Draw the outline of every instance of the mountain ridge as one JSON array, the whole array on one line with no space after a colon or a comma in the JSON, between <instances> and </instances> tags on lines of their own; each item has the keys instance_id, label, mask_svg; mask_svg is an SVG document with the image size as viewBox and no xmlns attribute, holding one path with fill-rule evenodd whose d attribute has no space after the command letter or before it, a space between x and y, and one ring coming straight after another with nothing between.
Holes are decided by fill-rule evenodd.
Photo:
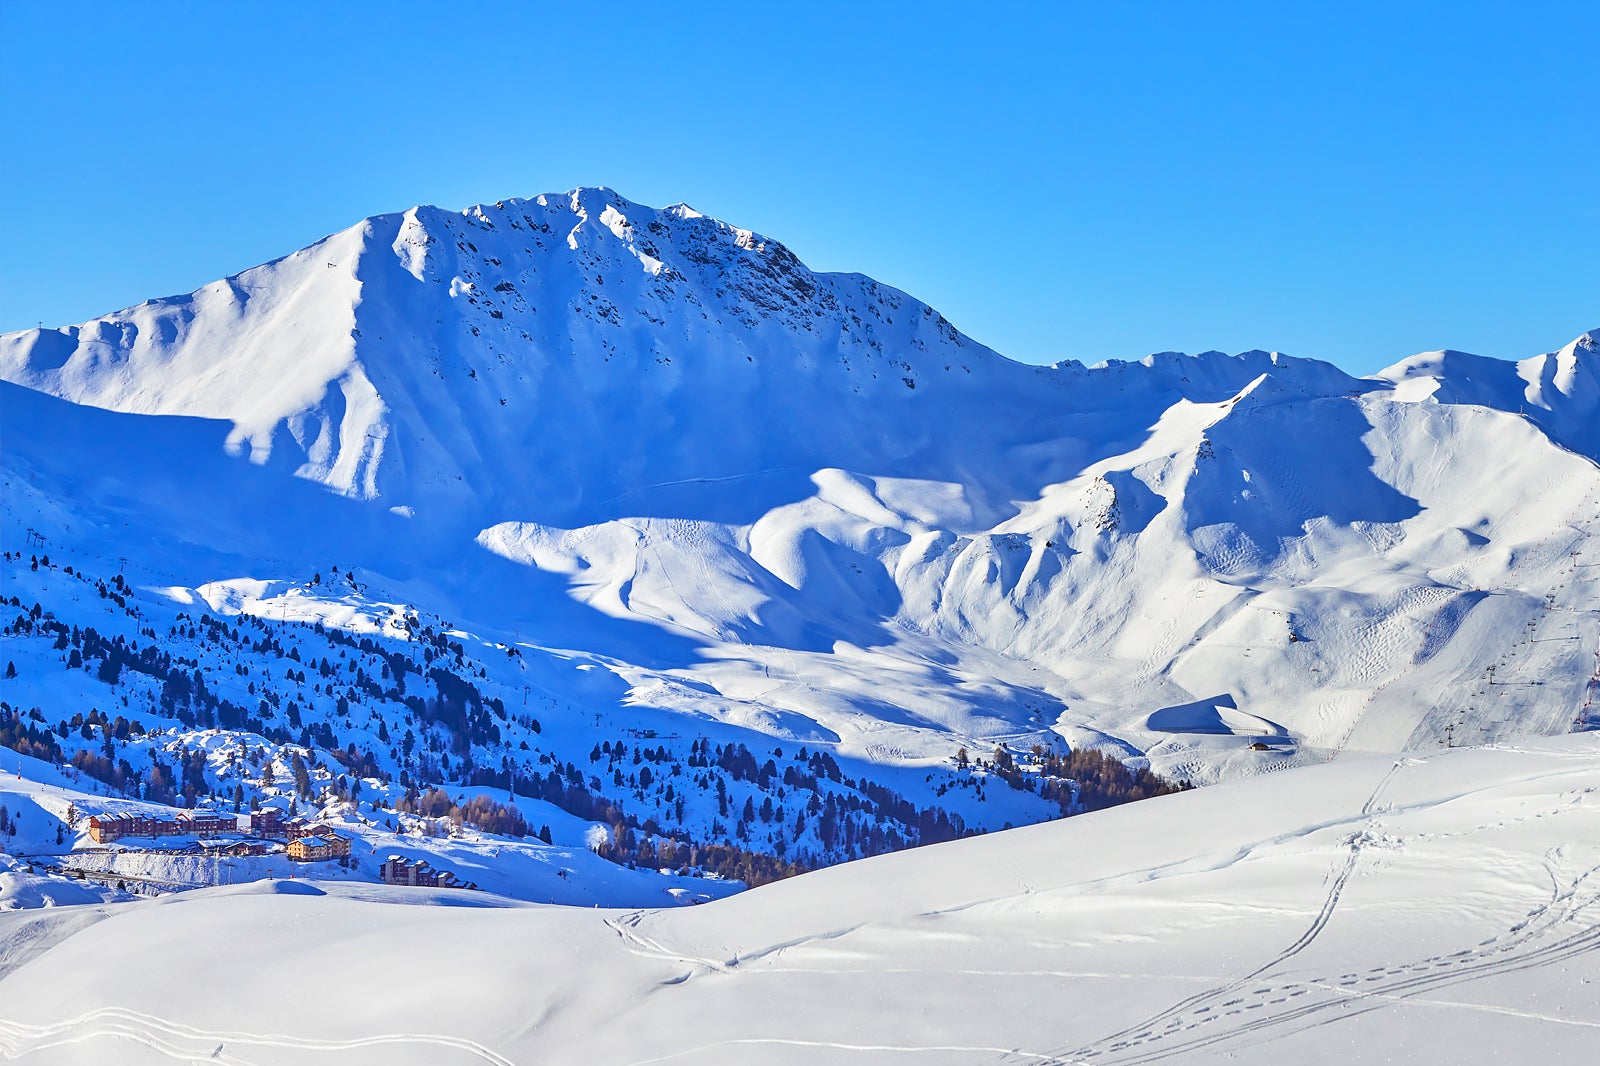
<instances>
[{"instance_id":1,"label":"mountain ridge","mask_svg":"<svg viewBox=\"0 0 1600 1066\"><path fill-rule=\"evenodd\" d=\"M372 217L288 256L194 291L71 327L0 336L0 379L115 415L70 421L91 431L52 433L47 407L0 392L34 431L8 435L7 470L29 491L8 502L7 537L35 527L59 542L120 554L118 526L149 527L140 562L166 588L269 579L318 596L305 577L332 555L382 597L465 619L482 640L580 652L615 682L601 706L639 706L915 762L997 742L1102 746L1198 781L1327 758L1351 745L1377 751L1444 742L1459 727L1508 737L1581 723L1587 648L1600 637L1593 578L1573 568L1596 526L1593 335L1516 364L1446 353L1412 357L1369 379L1276 352L1157 354L1126 363L1021 365L968 338L930 307L860 274L813 273L778 242L681 207L656 210L592 188L448 212L427 206ZM1236 741L1166 729L1197 701L1224 700L1283 740L1272 755L1242 754ZM224 453L198 465L186 488L172 456L204 445L188 418L217 421ZM1554 677L1546 690L1493 685L1492 664ZM123 461L122 450L163 467L155 476ZM71 466L109 471L98 483Z\"/></svg>"}]
</instances>

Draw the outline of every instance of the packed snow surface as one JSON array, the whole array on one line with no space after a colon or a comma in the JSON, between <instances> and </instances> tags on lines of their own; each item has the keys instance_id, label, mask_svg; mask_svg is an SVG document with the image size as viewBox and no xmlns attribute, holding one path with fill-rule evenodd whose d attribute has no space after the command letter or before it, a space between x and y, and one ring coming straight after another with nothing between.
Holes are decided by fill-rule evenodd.
<instances>
[{"instance_id":1,"label":"packed snow surface","mask_svg":"<svg viewBox=\"0 0 1600 1066\"><path fill-rule=\"evenodd\" d=\"M851 863L689 909L609 910L530 905L473 894L298 881L215 888L152 901L0 913L0 1052L32 1062L464 1063L993 1063L1308 1062L1592 1063L1600 1032L1600 737L1589 734L1482 748L1351 759L1138 803L1078 818Z\"/></svg>"}]
</instances>

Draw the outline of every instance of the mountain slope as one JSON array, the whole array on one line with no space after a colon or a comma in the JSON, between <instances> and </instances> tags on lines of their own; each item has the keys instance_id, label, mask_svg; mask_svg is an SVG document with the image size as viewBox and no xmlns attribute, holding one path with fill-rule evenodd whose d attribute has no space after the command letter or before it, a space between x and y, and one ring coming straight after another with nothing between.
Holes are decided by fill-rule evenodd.
<instances>
[{"instance_id":1,"label":"mountain slope","mask_svg":"<svg viewBox=\"0 0 1600 1066\"><path fill-rule=\"evenodd\" d=\"M164 901L0 914L0 938L25 950L0 959L0 1050L31 1062L166 1062L176 1058L266 1063L371 1059L404 1063L903 1062L912 1057L947 1063L1362 1062L1394 1057L1408 1061L1588 1063L1600 1019L1592 989L1600 978L1595 795L1600 794L1600 751L1592 735L1393 759L1359 759L1154 800L1083 818L854 863L693 908L634 911L541 907L420 890L287 881L212 889ZM260 1004L283 1001L285 974L336 974L359 998L287 993L294 1010L269 1020Z\"/></svg>"},{"instance_id":2,"label":"mountain slope","mask_svg":"<svg viewBox=\"0 0 1600 1066\"><path fill-rule=\"evenodd\" d=\"M221 598L213 610L271 612L291 593L327 614L385 602L432 612L483 643L586 666L606 684L557 668L553 701L625 720L722 724L759 743L816 744L889 773L943 764L958 747L1100 746L1194 779L1254 773L1351 749L1382 751L1564 731L1585 724L1600 626L1600 520L1592 338L1518 365L1461 357L1418 357L1373 380L1274 353L1157 355L1133 364L1020 366L965 337L925 304L862 276L812 273L779 243L678 206L655 211L598 188L449 212L428 207L372 218L286 258L180 297L141 305L81 326L0 337L0 378L108 413L69 411L8 388L6 457L6 543L33 527L59 557L115 559L145 594L266 580L273 596ZM354 576L336 595L310 578L333 564Z\"/></svg>"}]
</instances>

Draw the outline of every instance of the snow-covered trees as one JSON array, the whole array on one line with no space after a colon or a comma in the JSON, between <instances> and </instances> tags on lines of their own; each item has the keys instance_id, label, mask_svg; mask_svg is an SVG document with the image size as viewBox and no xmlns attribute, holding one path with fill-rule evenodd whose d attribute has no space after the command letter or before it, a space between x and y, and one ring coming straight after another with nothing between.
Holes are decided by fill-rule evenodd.
<instances>
[{"instance_id":1,"label":"snow-covered trees","mask_svg":"<svg viewBox=\"0 0 1600 1066\"><path fill-rule=\"evenodd\" d=\"M309 772L299 752L297 751L291 754L291 772L293 777L295 790L298 796L308 799L312 796Z\"/></svg>"}]
</instances>

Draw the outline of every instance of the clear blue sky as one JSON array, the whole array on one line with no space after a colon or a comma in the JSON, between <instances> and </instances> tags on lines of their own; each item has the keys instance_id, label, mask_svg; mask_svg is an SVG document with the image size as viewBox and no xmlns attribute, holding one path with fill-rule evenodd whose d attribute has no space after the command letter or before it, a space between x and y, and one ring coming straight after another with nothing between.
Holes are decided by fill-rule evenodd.
<instances>
[{"instance_id":1,"label":"clear blue sky","mask_svg":"<svg viewBox=\"0 0 1600 1066\"><path fill-rule=\"evenodd\" d=\"M598 183L655 206L677 201L785 241L815 269L863 271L932 303L969 334L1020 360L1135 358L1152 351L1273 348L1369 372L1407 353L1445 346L1514 358L1553 348L1600 323L1599 91L1594 70L1600 3L950 3L833 2L469 4L68 3L0 2L0 248L0 330L75 322L152 297L178 293L293 250L368 215L425 202L453 207Z\"/></svg>"}]
</instances>

